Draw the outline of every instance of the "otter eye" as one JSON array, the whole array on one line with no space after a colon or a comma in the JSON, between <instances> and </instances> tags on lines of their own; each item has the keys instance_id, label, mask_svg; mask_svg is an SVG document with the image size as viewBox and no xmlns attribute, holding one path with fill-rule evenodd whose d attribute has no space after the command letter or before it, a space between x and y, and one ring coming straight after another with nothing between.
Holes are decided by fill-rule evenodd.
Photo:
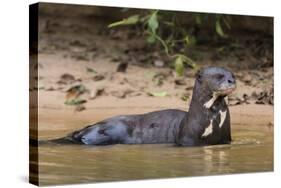
<instances>
[{"instance_id":1,"label":"otter eye","mask_svg":"<svg viewBox=\"0 0 281 188\"><path fill-rule=\"evenodd\" d=\"M222 74L218 74L214 76L216 77L216 79L220 80L224 78L224 75Z\"/></svg>"}]
</instances>

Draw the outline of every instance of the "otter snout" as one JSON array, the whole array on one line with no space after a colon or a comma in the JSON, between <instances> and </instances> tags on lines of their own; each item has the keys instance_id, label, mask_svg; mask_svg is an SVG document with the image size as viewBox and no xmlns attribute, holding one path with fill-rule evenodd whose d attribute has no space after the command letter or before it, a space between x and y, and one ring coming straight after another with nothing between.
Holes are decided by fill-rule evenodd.
<instances>
[{"instance_id":1,"label":"otter snout","mask_svg":"<svg viewBox=\"0 0 281 188\"><path fill-rule=\"evenodd\" d=\"M228 95L232 93L236 88L236 80L234 75L230 72L229 73L224 75L225 79L222 80L224 81L222 81L218 90L218 93L224 95Z\"/></svg>"}]
</instances>

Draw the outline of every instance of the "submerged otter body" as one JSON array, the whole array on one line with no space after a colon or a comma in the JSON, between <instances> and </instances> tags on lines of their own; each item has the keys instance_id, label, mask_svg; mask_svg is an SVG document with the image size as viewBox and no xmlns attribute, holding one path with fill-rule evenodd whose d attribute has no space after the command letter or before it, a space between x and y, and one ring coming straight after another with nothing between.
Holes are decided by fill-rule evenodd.
<instances>
[{"instance_id":1,"label":"submerged otter body","mask_svg":"<svg viewBox=\"0 0 281 188\"><path fill-rule=\"evenodd\" d=\"M228 108L224 98L236 88L235 79L232 73L225 69L217 67L209 67L202 70L197 74L190 107L188 112L172 109L158 111L137 115L126 115L116 116L94 124L72 133L65 137L50 141L57 143L73 143L91 145L128 144L145 144L168 143L174 143L180 146L196 146L220 144L227 144L231 142L230 116Z\"/></svg>"},{"instance_id":2,"label":"submerged otter body","mask_svg":"<svg viewBox=\"0 0 281 188\"><path fill-rule=\"evenodd\" d=\"M189 114L185 111L170 109L168 110L159 111L151 112L146 114L138 115L127 115L117 116L89 126L83 129L70 134L69 137L78 143L86 144L91 145L103 145L120 143L121 144L142 144L165 143L175 143L175 137L178 133L180 123L183 118Z\"/></svg>"}]
</instances>

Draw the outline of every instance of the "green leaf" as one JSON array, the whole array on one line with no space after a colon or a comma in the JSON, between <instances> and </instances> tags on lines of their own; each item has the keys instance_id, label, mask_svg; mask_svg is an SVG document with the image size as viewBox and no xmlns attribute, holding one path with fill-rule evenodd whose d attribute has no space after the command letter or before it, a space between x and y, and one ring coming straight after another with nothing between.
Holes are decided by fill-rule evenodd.
<instances>
[{"instance_id":1,"label":"green leaf","mask_svg":"<svg viewBox=\"0 0 281 188\"><path fill-rule=\"evenodd\" d=\"M181 98L181 100L186 101L189 99L189 95L183 95Z\"/></svg>"},{"instance_id":2,"label":"green leaf","mask_svg":"<svg viewBox=\"0 0 281 188\"><path fill-rule=\"evenodd\" d=\"M149 72L145 72L144 75L145 78L152 79L157 75L157 73L150 71Z\"/></svg>"},{"instance_id":3,"label":"green leaf","mask_svg":"<svg viewBox=\"0 0 281 188\"><path fill-rule=\"evenodd\" d=\"M148 20L148 27L151 31L154 35L155 34L157 29L159 25L157 15L157 11L153 13Z\"/></svg>"},{"instance_id":4,"label":"green leaf","mask_svg":"<svg viewBox=\"0 0 281 188\"><path fill-rule=\"evenodd\" d=\"M197 25L201 25L202 23L201 16L200 15L196 15L195 20Z\"/></svg>"},{"instance_id":5,"label":"green leaf","mask_svg":"<svg viewBox=\"0 0 281 188\"><path fill-rule=\"evenodd\" d=\"M96 73L94 74L98 73L93 69L88 67L86 68L87 72Z\"/></svg>"},{"instance_id":6,"label":"green leaf","mask_svg":"<svg viewBox=\"0 0 281 188\"><path fill-rule=\"evenodd\" d=\"M223 17L222 19L229 30L230 28L231 30L231 26L228 21L226 17Z\"/></svg>"},{"instance_id":7,"label":"green leaf","mask_svg":"<svg viewBox=\"0 0 281 188\"><path fill-rule=\"evenodd\" d=\"M219 53L223 52L226 48L227 47L223 46L217 49L218 54Z\"/></svg>"},{"instance_id":8,"label":"green leaf","mask_svg":"<svg viewBox=\"0 0 281 188\"><path fill-rule=\"evenodd\" d=\"M190 36L186 35L184 39L185 45L188 47L190 47L196 44L196 38L194 36Z\"/></svg>"},{"instance_id":9,"label":"green leaf","mask_svg":"<svg viewBox=\"0 0 281 188\"><path fill-rule=\"evenodd\" d=\"M83 93L87 91L86 87L82 84L78 85L73 86L66 91L68 92L76 92Z\"/></svg>"},{"instance_id":10,"label":"green leaf","mask_svg":"<svg viewBox=\"0 0 281 188\"><path fill-rule=\"evenodd\" d=\"M147 38L147 42L151 44L156 42L156 37L155 39L154 35L149 35Z\"/></svg>"},{"instance_id":11,"label":"green leaf","mask_svg":"<svg viewBox=\"0 0 281 188\"><path fill-rule=\"evenodd\" d=\"M163 92L148 92L148 95L156 97L163 97L167 96L168 93L165 91L161 91Z\"/></svg>"},{"instance_id":12,"label":"green leaf","mask_svg":"<svg viewBox=\"0 0 281 188\"><path fill-rule=\"evenodd\" d=\"M181 56L178 56L175 60L175 70L178 76L183 76L184 72L184 64L183 60Z\"/></svg>"},{"instance_id":13,"label":"green leaf","mask_svg":"<svg viewBox=\"0 0 281 188\"><path fill-rule=\"evenodd\" d=\"M110 28L122 25L131 25L136 24L139 20L139 15L133 15L120 21L115 22L108 25L108 28Z\"/></svg>"},{"instance_id":14,"label":"green leaf","mask_svg":"<svg viewBox=\"0 0 281 188\"><path fill-rule=\"evenodd\" d=\"M190 66L190 67L195 68L196 66L195 62L190 58L184 55L181 55L184 63L185 63Z\"/></svg>"},{"instance_id":15,"label":"green leaf","mask_svg":"<svg viewBox=\"0 0 281 188\"><path fill-rule=\"evenodd\" d=\"M171 27L175 27L175 23L171 21L166 21L164 20L162 21L163 23L164 24Z\"/></svg>"},{"instance_id":16,"label":"green leaf","mask_svg":"<svg viewBox=\"0 0 281 188\"><path fill-rule=\"evenodd\" d=\"M185 43L188 44L189 44L190 40L190 38L187 34L186 37L184 39Z\"/></svg>"},{"instance_id":17,"label":"green leaf","mask_svg":"<svg viewBox=\"0 0 281 188\"><path fill-rule=\"evenodd\" d=\"M216 23L216 30L217 34L221 36L221 37L225 37L225 35L222 28L219 20L217 20Z\"/></svg>"},{"instance_id":18,"label":"green leaf","mask_svg":"<svg viewBox=\"0 0 281 188\"><path fill-rule=\"evenodd\" d=\"M168 55L169 55L169 49L165 41L159 36L155 33L156 34L154 34L150 32L149 31L149 35L151 35L158 41L159 41L164 48L165 53Z\"/></svg>"},{"instance_id":19,"label":"green leaf","mask_svg":"<svg viewBox=\"0 0 281 188\"><path fill-rule=\"evenodd\" d=\"M74 99L70 100L65 101L65 103L63 104L68 105L77 105L82 104L88 102L86 100L82 99Z\"/></svg>"}]
</instances>

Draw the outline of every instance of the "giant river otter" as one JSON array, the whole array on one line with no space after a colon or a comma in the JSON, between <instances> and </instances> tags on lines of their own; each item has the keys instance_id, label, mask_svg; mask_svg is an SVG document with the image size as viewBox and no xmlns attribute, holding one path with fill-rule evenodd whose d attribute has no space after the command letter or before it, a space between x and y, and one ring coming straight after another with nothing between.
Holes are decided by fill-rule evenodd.
<instances>
[{"instance_id":1,"label":"giant river otter","mask_svg":"<svg viewBox=\"0 0 281 188\"><path fill-rule=\"evenodd\" d=\"M223 68L215 67L209 67L201 70L197 73L190 107L188 112L174 109L162 110L139 115L124 115L116 116L88 126L82 129L69 134L65 137L46 142L61 143L73 143L89 145L129 144L145 144L168 143L174 143L179 146L199 146L219 144L227 144L231 142L230 115L225 99L236 87L235 77L231 72Z\"/></svg>"}]
</instances>

